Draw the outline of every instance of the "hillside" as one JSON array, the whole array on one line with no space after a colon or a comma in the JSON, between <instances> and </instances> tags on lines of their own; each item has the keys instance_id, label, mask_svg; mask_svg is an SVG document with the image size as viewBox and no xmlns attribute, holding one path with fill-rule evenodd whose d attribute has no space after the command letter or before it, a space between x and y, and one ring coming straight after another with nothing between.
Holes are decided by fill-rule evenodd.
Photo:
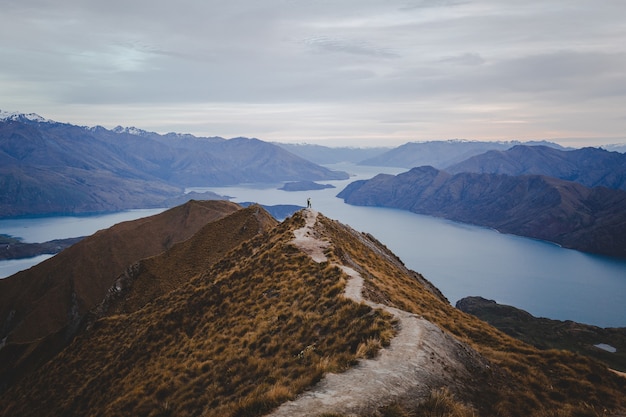
<instances>
[{"instance_id":1,"label":"hillside","mask_svg":"<svg viewBox=\"0 0 626 417\"><path fill-rule=\"evenodd\" d=\"M430 410L457 416L486 415L512 416L613 415L626 411L626 380L587 358L559 351L541 351L513 339L481 321L452 307L424 277L406 268L399 259L372 236L360 233L311 210L302 210L271 229L239 244L211 265L198 266L188 281L154 300L111 315L94 315L88 327L65 350L0 396L0 416L93 416L98 415L175 416L273 416L424 415ZM177 272L176 261L170 262L165 258L201 260L205 247L189 240L172 252L164 252L154 264ZM192 241L209 243L208 230L202 229ZM225 228L212 236L216 241L238 230ZM247 208L248 218L264 215L260 207Z\"/></svg>"},{"instance_id":2,"label":"hillside","mask_svg":"<svg viewBox=\"0 0 626 417\"><path fill-rule=\"evenodd\" d=\"M586 148L571 150L564 150L546 146L523 146L519 145L504 151L493 150L470 158L462 162L446 167L445 170L453 174L464 172L503 174L514 176L521 175L542 175L558 178L569 181L574 181L589 187L603 186L609 188L626 190L626 153L612 152L597 148Z\"/></svg>"},{"instance_id":3,"label":"hillside","mask_svg":"<svg viewBox=\"0 0 626 417\"><path fill-rule=\"evenodd\" d=\"M488 151L495 150L503 151L515 145L520 144L520 142L490 142L455 140L442 141L410 142L376 156L361 161L360 165L384 166L397 167L410 169L411 168L427 165L442 169L453 164L461 162L473 156L481 154ZM525 142L532 145L543 144L553 147L560 147L559 145L548 142Z\"/></svg>"},{"instance_id":4,"label":"hillside","mask_svg":"<svg viewBox=\"0 0 626 417\"><path fill-rule=\"evenodd\" d=\"M189 135L173 134L161 135L136 129L117 128L110 130L100 127L89 128L51 121L30 115L0 113L0 158L0 217L40 214L101 212L137 208L163 207L181 197L185 187L230 185L242 183L342 179L349 178L346 173L332 171L301 158L277 146L257 139L237 138L228 140L221 138L200 138Z\"/></svg>"},{"instance_id":5,"label":"hillside","mask_svg":"<svg viewBox=\"0 0 626 417\"><path fill-rule=\"evenodd\" d=\"M29 269L0 280L0 339L3 347L0 351L0 390L14 377L44 361L50 353L63 347L78 329L84 316L100 304L118 277L124 273L127 267L141 259L158 254L170 248L176 243L188 239L208 223L241 209L237 204L223 201L212 201L200 202L193 201L151 217L121 223L86 238L51 258Z\"/></svg>"},{"instance_id":6,"label":"hillside","mask_svg":"<svg viewBox=\"0 0 626 417\"><path fill-rule=\"evenodd\" d=\"M567 248L619 257L626 257L626 192L602 187L589 188L576 183L543 176L532 175L515 177L506 175L462 173L454 175L429 167L420 167L398 175L379 175L369 180L353 182L337 195L348 204L397 208L423 214L441 217L461 222L494 228L498 231L555 242Z\"/></svg>"},{"instance_id":7,"label":"hillside","mask_svg":"<svg viewBox=\"0 0 626 417\"><path fill-rule=\"evenodd\" d=\"M541 349L565 349L592 357L606 364L611 368L626 373L626 328L604 328L568 321L562 321L535 317L523 310L511 306L499 304L492 300L487 300L481 297L466 297L456 302L456 307L485 321L507 334ZM607 346L604 350L598 346Z\"/></svg>"}]
</instances>

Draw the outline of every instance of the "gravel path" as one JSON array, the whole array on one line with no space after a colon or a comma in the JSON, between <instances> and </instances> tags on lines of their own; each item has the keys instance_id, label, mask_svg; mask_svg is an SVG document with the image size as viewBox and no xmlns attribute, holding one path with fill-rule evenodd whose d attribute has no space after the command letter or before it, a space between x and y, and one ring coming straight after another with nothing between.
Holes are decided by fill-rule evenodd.
<instances>
[{"instance_id":1,"label":"gravel path","mask_svg":"<svg viewBox=\"0 0 626 417\"><path fill-rule=\"evenodd\" d=\"M408 399L417 402L426 398L433 388L452 383L461 375L468 373L460 358L467 356L464 347L433 324L411 313L363 299L362 293L363 279L357 271L344 265L337 265L349 276L344 295L356 302L363 302L375 309L380 308L394 315L399 320L399 330L388 347L382 349L376 359L360 360L356 367L340 374L329 373L315 386L292 401L286 402L268 416L274 417L317 416L324 413L340 413L348 416L358 414L370 413L380 407L395 401ZM317 262L327 261L323 251L331 244L315 237L314 227L318 212L308 209L304 211L306 218L306 226L295 231L293 243Z\"/></svg>"}]
</instances>

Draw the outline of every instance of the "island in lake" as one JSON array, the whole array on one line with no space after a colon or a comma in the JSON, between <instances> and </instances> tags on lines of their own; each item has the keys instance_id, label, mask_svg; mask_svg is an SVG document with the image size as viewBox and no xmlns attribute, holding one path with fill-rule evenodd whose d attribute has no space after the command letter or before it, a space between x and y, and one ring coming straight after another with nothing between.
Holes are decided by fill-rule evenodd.
<instances>
[{"instance_id":1,"label":"island in lake","mask_svg":"<svg viewBox=\"0 0 626 417\"><path fill-rule=\"evenodd\" d=\"M301 191L320 190L330 188L337 188L330 184L319 184L313 181L297 181L295 182L288 182L283 185L279 190L288 191Z\"/></svg>"}]
</instances>

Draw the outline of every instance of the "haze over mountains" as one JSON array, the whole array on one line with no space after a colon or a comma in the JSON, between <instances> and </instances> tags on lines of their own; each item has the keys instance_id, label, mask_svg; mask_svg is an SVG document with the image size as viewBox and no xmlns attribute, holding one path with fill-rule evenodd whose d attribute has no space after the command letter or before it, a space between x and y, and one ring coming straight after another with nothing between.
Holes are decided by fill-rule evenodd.
<instances>
[{"instance_id":1,"label":"haze over mountains","mask_svg":"<svg viewBox=\"0 0 626 417\"><path fill-rule=\"evenodd\" d=\"M505 150L522 143L518 141L477 141L449 140L444 141L412 142L405 144L374 157L361 161L360 164L378 166L388 166L404 168L412 168L427 165L442 169L476 155L492 150ZM539 144L562 149L561 145L545 141L537 142L524 142L528 146L533 146Z\"/></svg>"},{"instance_id":2,"label":"haze over mountains","mask_svg":"<svg viewBox=\"0 0 626 417\"><path fill-rule=\"evenodd\" d=\"M167 206L167 201L183 195L185 187L230 185L239 183L342 179L347 177L346 173L332 171L296 156L275 145L255 139L239 138L228 140L216 137L198 138L191 135L173 134L161 135L132 128L118 128L111 130L100 127L87 128L47 120L39 116L2 112L0 116L0 217L57 213L83 213Z\"/></svg>"},{"instance_id":3,"label":"haze over mountains","mask_svg":"<svg viewBox=\"0 0 626 417\"><path fill-rule=\"evenodd\" d=\"M446 171L453 174L465 172L503 174L514 176L534 174L548 176L565 180L577 182L588 187L604 186L608 188L626 190L626 154L618 152L611 152L597 148L585 148L570 150L563 150L545 146L524 146L518 145L504 151L492 150L445 168Z\"/></svg>"},{"instance_id":4,"label":"haze over mountains","mask_svg":"<svg viewBox=\"0 0 626 417\"><path fill-rule=\"evenodd\" d=\"M175 416L420 415L434 409L462 417L476 415L542 416L569 415L619 415L626 410L626 380L592 359L562 351L542 351L505 335L475 317L456 310L426 278L413 271L371 235L358 232L313 210L301 210L279 224L258 205L242 209L229 202L191 202L149 218L125 223L91 236L58 256L75 249L63 261L50 260L31 269L30 275L0 280L0 306L11 305L1 311L3 345L0 349L4 387L0 397L0 416L94 416L98 415ZM46 309L56 311L57 326L48 329L57 336L43 338L38 327L21 323ZM164 251L155 255L135 252L145 246ZM33 309L33 300L43 296L49 301L42 307ZM68 280L70 270L83 271ZM93 265L94 255L102 258L101 264ZM340 396L349 391L349 401Z\"/></svg>"}]
</instances>

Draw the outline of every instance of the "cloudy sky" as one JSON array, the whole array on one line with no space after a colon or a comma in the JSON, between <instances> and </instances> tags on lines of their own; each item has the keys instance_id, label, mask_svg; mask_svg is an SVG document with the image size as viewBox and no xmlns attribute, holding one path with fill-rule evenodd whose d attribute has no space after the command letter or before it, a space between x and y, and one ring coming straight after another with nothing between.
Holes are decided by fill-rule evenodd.
<instances>
[{"instance_id":1,"label":"cloudy sky","mask_svg":"<svg viewBox=\"0 0 626 417\"><path fill-rule=\"evenodd\" d=\"M93 0L3 0L0 16L0 110L34 112L51 119L80 125L131 126L163 133L174 131L206 136L248 136L270 141L322 143L328 145L396 145L410 141L458 138L475 140L554 139L573 146L626 142L626 0L474 0Z\"/></svg>"}]
</instances>

